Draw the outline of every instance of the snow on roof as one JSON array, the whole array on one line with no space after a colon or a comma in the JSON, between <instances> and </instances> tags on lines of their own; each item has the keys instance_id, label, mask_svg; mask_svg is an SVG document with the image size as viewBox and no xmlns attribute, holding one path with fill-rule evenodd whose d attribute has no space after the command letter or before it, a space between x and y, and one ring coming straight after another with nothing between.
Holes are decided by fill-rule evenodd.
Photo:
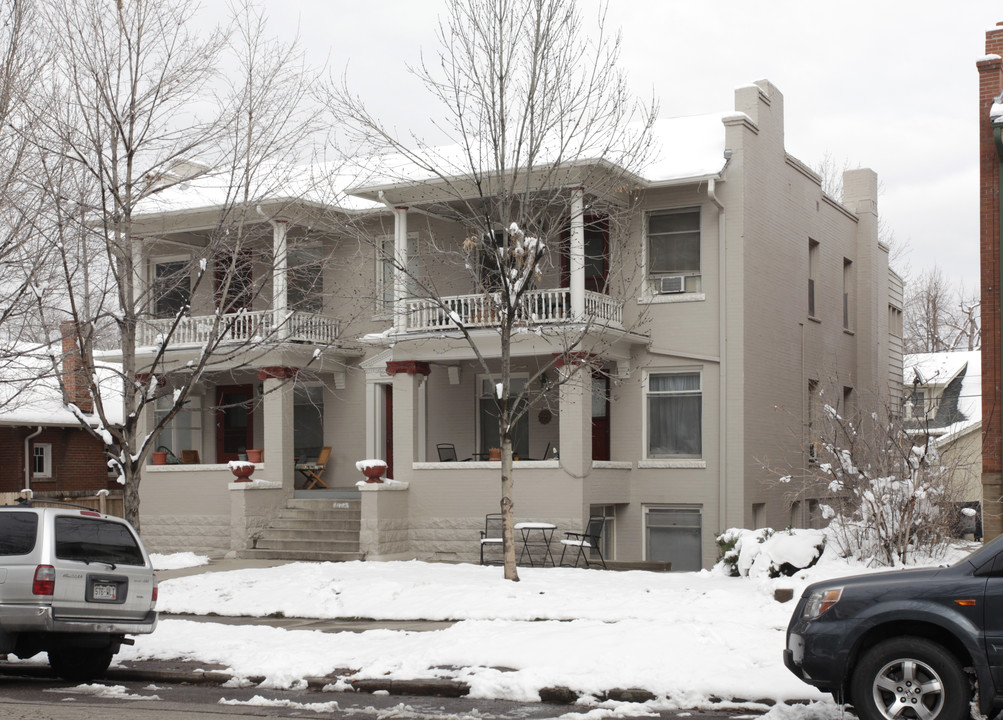
<instances>
[{"instance_id":1,"label":"snow on roof","mask_svg":"<svg viewBox=\"0 0 1003 720\"><path fill-rule=\"evenodd\" d=\"M906 394L909 393L914 380L918 377L920 385L929 387L944 388L964 372L958 395L958 410L963 419L937 429L944 439L952 437L980 423L982 414L981 361L981 350L948 352L908 354L904 356Z\"/></svg>"},{"instance_id":2,"label":"snow on roof","mask_svg":"<svg viewBox=\"0 0 1003 720\"><path fill-rule=\"evenodd\" d=\"M63 395L53 363L53 357L58 368L61 361L61 352L57 346L35 345L22 345L17 347L17 354L0 360L0 425L78 426L80 422L64 402ZM97 367L98 381L109 421L117 424L122 422L122 391L120 366L108 363L99 363Z\"/></svg>"},{"instance_id":3,"label":"snow on roof","mask_svg":"<svg viewBox=\"0 0 1003 720\"><path fill-rule=\"evenodd\" d=\"M363 194L372 196L379 188L407 183L419 183L434 178L434 174L399 153L354 158L347 163L336 166L322 163L306 166L287 183L277 183L273 190L260 189L257 202L295 200L315 204L346 212L356 212L384 208L382 204L358 195ZM737 116L734 111L656 120L652 128L652 157L636 174L649 183L655 185L689 179L700 179L720 174L726 164L724 118ZM137 207L136 215L152 215L210 210L233 204L232 187L228 174L221 172L183 180L169 175L166 180L176 183L150 196ZM469 173L466 154L459 144L428 148L430 162L445 177L462 177ZM599 162L601 158L579 157L572 164Z\"/></svg>"}]
</instances>

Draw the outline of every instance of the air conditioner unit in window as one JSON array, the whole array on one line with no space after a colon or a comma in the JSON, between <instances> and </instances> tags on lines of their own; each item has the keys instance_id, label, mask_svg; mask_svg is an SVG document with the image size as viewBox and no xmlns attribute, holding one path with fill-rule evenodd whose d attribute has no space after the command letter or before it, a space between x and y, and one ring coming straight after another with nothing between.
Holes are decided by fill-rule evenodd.
<instances>
[{"instance_id":1,"label":"air conditioner unit in window","mask_svg":"<svg viewBox=\"0 0 1003 720\"><path fill-rule=\"evenodd\" d=\"M685 277L681 275L675 276L667 276L659 278L658 290L660 294L682 293L685 288Z\"/></svg>"}]
</instances>

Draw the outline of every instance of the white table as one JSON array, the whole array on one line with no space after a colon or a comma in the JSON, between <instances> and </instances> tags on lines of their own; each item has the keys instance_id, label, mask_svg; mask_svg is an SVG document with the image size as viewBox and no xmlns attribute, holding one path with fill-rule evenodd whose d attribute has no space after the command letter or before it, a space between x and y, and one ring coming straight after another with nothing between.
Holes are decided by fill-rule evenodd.
<instances>
[{"instance_id":1,"label":"white table","mask_svg":"<svg viewBox=\"0 0 1003 720\"><path fill-rule=\"evenodd\" d=\"M514 529L520 531L522 536L522 551L519 558L519 562L523 562L523 556L528 557L530 566L536 566L530 548L533 531L540 533L540 541L536 543L543 552L540 560L541 566L545 566L548 557L552 566L556 565L551 553L550 546L553 535L557 525L543 522L521 522L514 525Z\"/></svg>"}]
</instances>

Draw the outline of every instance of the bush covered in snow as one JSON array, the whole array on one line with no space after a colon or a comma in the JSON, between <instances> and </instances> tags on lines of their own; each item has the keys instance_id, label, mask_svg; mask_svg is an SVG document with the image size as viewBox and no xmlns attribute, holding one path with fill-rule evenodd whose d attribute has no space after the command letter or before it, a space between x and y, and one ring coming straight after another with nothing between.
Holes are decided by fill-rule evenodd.
<instances>
[{"instance_id":1,"label":"bush covered in snow","mask_svg":"<svg viewBox=\"0 0 1003 720\"><path fill-rule=\"evenodd\" d=\"M716 539L722 555L717 566L732 576L771 577L792 576L801 570L813 566L821 556L826 544L826 534L821 530L791 529L777 532L769 528L754 530L732 528L723 533Z\"/></svg>"}]
</instances>

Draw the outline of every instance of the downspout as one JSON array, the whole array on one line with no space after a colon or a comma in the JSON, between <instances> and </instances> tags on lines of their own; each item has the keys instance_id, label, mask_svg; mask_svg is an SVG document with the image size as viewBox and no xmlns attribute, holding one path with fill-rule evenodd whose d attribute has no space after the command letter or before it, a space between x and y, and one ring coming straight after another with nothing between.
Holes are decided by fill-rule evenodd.
<instances>
[{"instance_id":1,"label":"downspout","mask_svg":"<svg viewBox=\"0 0 1003 720\"><path fill-rule=\"evenodd\" d=\"M30 441L34 438L41 434L43 430L42 426L38 426L37 430L25 437L24 442L24 490L31 490L31 476L32 478L31 466L32 466L29 455Z\"/></svg>"},{"instance_id":2,"label":"downspout","mask_svg":"<svg viewBox=\"0 0 1003 720\"><path fill-rule=\"evenodd\" d=\"M708 181L707 197L718 209L718 259L719 309L719 434L718 442L719 461L719 532L724 532L729 526L727 516L728 502L727 481L728 469L726 445L725 439L727 435L727 329L725 235L725 209L723 203L716 197L716 181L712 177Z\"/></svg>"}]
</instances>

